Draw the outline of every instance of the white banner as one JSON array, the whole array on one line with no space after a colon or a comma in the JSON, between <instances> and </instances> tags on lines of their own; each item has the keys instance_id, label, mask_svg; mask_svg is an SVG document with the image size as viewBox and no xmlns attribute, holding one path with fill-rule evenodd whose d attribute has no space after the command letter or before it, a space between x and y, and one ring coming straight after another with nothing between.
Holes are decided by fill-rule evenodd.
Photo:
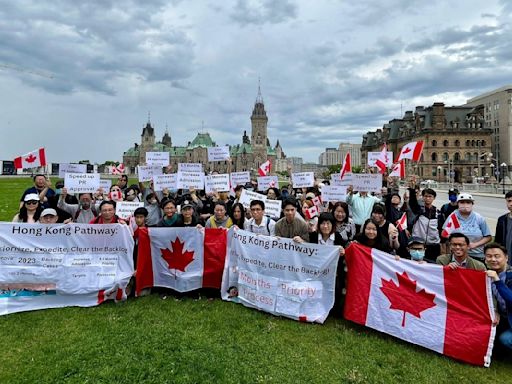
<instances>
[{"instance_id":1,"label":"white banner","mask_svg":"<svg viewBox=\"0 0 512 384\"><path fill-rule=\"evenodd\" d=\"M230 185L229 174L216 174L212 175L205 176L205 192L208 193L227 191L231 190L230 189Z\"/></svg>"},{"instance_id":2,"label":"white banner","mask_svg":"<svg viewBox=\"0 0 512 384\"><path fill-rule=\"evenodd\" d=\"M230 174L231 179L231 183L233 188L239 185L245 185L245 184L250 182L250 175L249 171L246 171L242 172L234 172Z\"/></svg>"},{"instance_id":3,"label":"white banner","mask_svg":"<svg viewBox=\"0 0 512 384\"><path fill-rule=\"evenodd\" d=\"M334 173L330 175L331 179L330 181L330 185L337 186L347 186L352 185L353 181L353 173L346 173L342 180L340 173Z\"/></svg>"},{"instance_id":4,"label":"white banner","mask_svg":"<svg viewBox=\"0 0 512 384\"><path fill-rule=\"evenodd\" d=\"M139 165L137 170L138 176L138 181L141 182L151 181L155 175L159 175L163 174L163 172L162 167L158 165L156 166L152 165L142 166Z\"/></svg>"},{"instance_id":5,"label":"white banner","mask_svg":"<svg viewBox=\"0 0 512 384\"><path fill-rule=\"evenodd\" d=\"M344 202L346 199L346 193L347 187L345 186L330 186L326 185L322 187L321 193L321 197L323 202L329 201L330 202L337 202L339 201Z\"/></svg>"},{"instance_id":6,"label":"white banner","mask_svg":"<svg viewBox=\"0 0 512 384\"><path fill-rule=\"evenodd\" d=\"M74 224L36 225L32 224L0 223L0 315L24 311L71 306L94 306L108 299L121 300L126 298L124 291L134 271L133 260L133 239L128 227L122 224L100 225Z\"/></svg>"},{"instance_id":7,"label":"white banner","mask_svg":"<svg viewBox=\"0 0 512 384\"><path fill-rule=\"evenodd\" d=\"M279 188L278 177L276 176L259 176L261 177L257 177L258 189L260 191L265 191L269 188L272 187Z\"/></svg>"},{"instance_id":8,"label":"white banner","mask_svg":"<svg viewBox=\"0 0 512 384\"><path fill-rule=\"evenodd\" d=\"M168 166L170 164L169 157L169 152L146 152L146 164L149 165L164 167Z\"/></svg>"},{"instance_id":9,"label":"white banner","mask_svg":"<svg viewBox=\"0 0 512 384\"><path fill-rule=\"evenodd\" d=\"M144 207L144 203L142 202L141 202L140 202L118 201L120 202L116 202L116 215L125 220L128 220L132 215L133 217L133 213L137 208L141 207Z\"/></svg>"},{"instance_id":10,"label":"white banner","mask_svg":"<svg viewBox=\"0 0 512 384\"><path fill-rule=\"evenodd\" d=\"M66 173L64 180L64 186L67 188L67 192L71 194L76 193L95 193L99 189L100 185L100 175L97 173Z\"/></svg>"},{"instance_id":11,"label":"white banner","mask_svg":"<svg viewBox=\"0 0 512 384\"><path fill-rule=\"evenodd\" d=\"M195 172L204 173L203 168L201 163L178 163L178 172Z\"/></svg>"},{"instance_id":12,"label":"white banner","mask_svg":"<svg viewBox=\"0 0 512 384\"><path fill-rule=\"evenodd\" d=\"M201 172L192 172L178 171L177 176L177 189L188 189L193 188L197 190L204 189L204 174Z\"/></svg>"},{"instance_id":13,"label":"white banner","mask_svg":"<svg viewBox=\"0 0 512 384\"><path fill-rule=\"evenodd\" d=\"M156 191L162 191L166 188L170 190L176 190L177 188L177 174L163 174L161 175L155 175L153 178L153 190Z\"/></svg>"},{"instance_id":14,"label":"white banner","mask_svg":"<svg viewBox=\"0 0 512 384\"><path fill-rule=\"evenodd\" d=\"M230 157L229 146L222 146L220 147L209 147L207 148L208 152L208 161L211 162L225 161L229 159L230 159Z\"/></svg>"},{"instance_id":15,"label":"white banner","mask_svg":"<svg viewBox=\"0 0 512 384\"><path fill-rule=\"evenodd\" d=\"M358 191L373 192L380 193L382 189L382 174L371 174L365 173L367 174L353 174L353 187L354 191Z\"/></svg>"},{"instance_id":16,"label":"white banner","mask_svg":"<svg viewBox=\"0 0 512 384\"><path fill-rule=\"evenodd\" d=\"M312 172L302 172L298 173L292 173L292 182L293 188L305 188L314 186L314 173Z\"/></svg>"},{"instance_id":17,"label":"white banner","mask_svg":"<svg viewBox=\"0 0 512 384\"><path fill-rule=\"evenodd\" d=\"M85 164L76 164L60 163L59 166L59 178L64 178L66 173L87 173L87 165Z\"/></svg>"},{"instance_id":18,"label":"white banner","mask_svg":"<svg viewBox=\"0 0 512 384\"><path fill-rule=\"evenodd\" d=\"M110 179L100 179L99 187L102 188L105 193L108 193L110 189L112 184L112 180Z\"/></svg>"},{"instance_id":19,"label":"white banner","mask_svg":"<svg viewBox=\"0 0 512 384\"><path fill-rule=\"evenodd\" d=\"M379 152L368 152L367 157L367 164L372 167L376 166L375 163L379 158L381 154L380 150ZM387 167L391 167L391 166L393 162L393 152L391 151L387 151L387 154L388 160L386 164Z\"/></svg>"},{"instance_id":20,"label":"white banner","mask_svg":"<svg viewBox=\"0 0 512 384\"><path fill-rule=\"evenodd\" d=\"M253 200L260 200L264 202L266 201L266 195L261 194L256 192L250 191L243 189L239 201L244 207L245 209L249 209L250 207L250 202Z\"/></svg>"},{"instance_id":21,"label":"white banner","mask_svg":"<svg viewBox=\"0 0 512 384\"><path fill-rule=\"evenodd\" d=\"M334 303L335 276L339 254L339 247L318 245L309 243L297 243L290 239L280 238L258 235L242 230L230 229L228 236L228 250L223 274L221 294L224 300L238 302L248 307L255 308L277 315L302 321L323 323Z\"/></svg>"}]
</instances>

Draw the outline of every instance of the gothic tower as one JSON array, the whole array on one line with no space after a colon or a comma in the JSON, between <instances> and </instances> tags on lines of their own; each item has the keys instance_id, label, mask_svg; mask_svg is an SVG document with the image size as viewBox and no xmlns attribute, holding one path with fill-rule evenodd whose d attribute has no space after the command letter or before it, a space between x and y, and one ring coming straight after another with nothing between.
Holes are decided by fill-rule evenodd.
<instances>
[{"instance_id":1,"label":"gothic tower","mask_svg":"<svg viewBox=\"0 0 512 384\"><path fill-rule=\"evenodd\" d=\"M151 125L149 112L148 115L148 120L146 125L143 129L141 136L141 140L139 156L139 164L146 164L146 152L151 152L155 144L155 136L154 129Z\"/></svg>"},{"instance_id":2,"label":"gothic tower","mask_svg":"<svg viewBox=\"0 0 512 384\"><path fill-rule=\"evenodd\" d=\"M260 88L258 85L258 93L251 117L251 124L252 128L251 139L251 143L254 159L254 167L257 168L267 160L267 126L268 118L265 110Z\"/></svg>"}]
</instances>

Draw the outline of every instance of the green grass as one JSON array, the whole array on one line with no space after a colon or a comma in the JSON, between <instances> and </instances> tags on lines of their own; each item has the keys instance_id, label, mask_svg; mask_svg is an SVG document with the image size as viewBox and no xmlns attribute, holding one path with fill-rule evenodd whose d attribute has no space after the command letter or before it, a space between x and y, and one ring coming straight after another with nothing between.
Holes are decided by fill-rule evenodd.
<instances>
[{"instance_id":1,"label":"green grass","mask_svg":"<svg viewBox=\"0 0 512 384\"><path fill-rule=\"evenodd\" d=\"M53 309L0 316L0 339L4 348L0 359L0 383L360 383L501 383L512 382L512 366L510 362L494 361L489 369L470 366L407 343L340 319L329 318L324 325L300 323L218 300L173 299L161 300L155 294L118 304L106 303L98 307ZM20 193L31 184L28 179L0 179L0 215L3 220L10 220L16 211Z\"/></svg>"}]
</instances>

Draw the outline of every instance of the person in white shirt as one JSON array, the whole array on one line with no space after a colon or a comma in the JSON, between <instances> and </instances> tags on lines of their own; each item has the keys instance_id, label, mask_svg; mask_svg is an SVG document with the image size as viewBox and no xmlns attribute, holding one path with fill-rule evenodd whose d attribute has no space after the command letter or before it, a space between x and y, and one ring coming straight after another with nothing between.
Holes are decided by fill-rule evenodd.
<instances>
[{"instance_id":1,"label":"person in white shirt","mask_svg":"<svg viewBox=\"0 0 512 384\"><path fill-rule=\"evenodd\" d=\"M275 221L265 215L265 205L263 201L259 200L252 200L250 204L250 209L252 218L250 220L246 220L244 224L244 229L251 232L264 235L271 236L275 236Z\"/></svg>"}]
</instances>

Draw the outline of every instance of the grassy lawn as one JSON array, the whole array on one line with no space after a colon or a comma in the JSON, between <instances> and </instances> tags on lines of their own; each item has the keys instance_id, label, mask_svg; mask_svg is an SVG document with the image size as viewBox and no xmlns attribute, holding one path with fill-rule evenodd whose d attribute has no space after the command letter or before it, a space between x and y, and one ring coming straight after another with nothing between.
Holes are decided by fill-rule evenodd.
<instances>
[{"instance_id":1,"label":"grassy lawn","mask_svg":"<svg viewBox=\"0 0 512 384\"><path fill-rule=\"evenodd\" d=\"M331 318L323 325L301 323L276 317L219 300L168 299L162 301L156 294L118 304L107 303L97 307L53 309L0 316L0 339L4 347L0 360L0 383L260 383L396 383L501 383L512 382L512 362L494 361L489 369L470 366L340 319ZM16 212L20 193L31 184L29 178L19 179L0 179L0 219L9 221Z\"/></svg>"}]
</instances>

